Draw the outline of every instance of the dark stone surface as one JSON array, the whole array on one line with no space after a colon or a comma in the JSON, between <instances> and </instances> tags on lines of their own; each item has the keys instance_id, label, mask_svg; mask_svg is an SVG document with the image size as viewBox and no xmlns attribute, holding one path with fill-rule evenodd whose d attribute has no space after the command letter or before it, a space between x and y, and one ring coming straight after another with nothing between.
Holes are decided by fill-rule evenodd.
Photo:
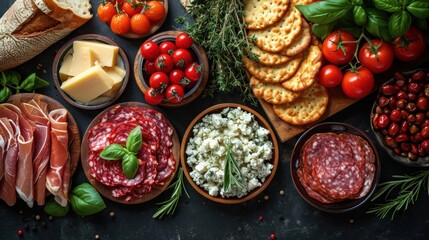
<instances>
[{"instance_id":1,"label":"dark stone surface","mask_svg":"<svg viewBox=\"0 0 429 240\"><path fill-rule=\"evenodd\" d=\"M274 180L264 193L248 203L236 205L223 205L206 200L195 192L187 182L186 187L190 195L190 199L182 198L174 216L158 220L152 219L152 215L157 209L156 203L170 197L168 192L147 203L136 205L122 205L105 199L107 208L98 214L87 217L80 217L70 211L66 217L49 219L41 207L28 208L20 199L14 207L7 206L4 202L0 202L0 239L19 239L18 230L23 230L23 239L95 239L96 234L102 239L270 239L270 234L274 233L278 239L413 239L429 239L429 220L428 195L422 193L418 201L405 212L399 212L393 221L387 219L379 220L375 215L365 213L375 203L368 203L358 209L348 213L340 214L325 213L315 209L304 201L294 188L289 171L290 155L297 138L293 138L285 143L280 143L280 164ZM57 50L68 40L77 35L88 33L99 33L110 37L126 51L131 64L140 45L145 39L131 40L114 35L106 24L102 24L95 16L92 20L27 63L15 68L23 75L33 72L46 79L51 80L52 61ZM173 124L180 138L193 117L207 107L219 102L242 102L239 96L219 94L212 98L199 99L189 106L177 109L161 109ZM345 121L367 132L370 132L369 119L370 108L376 95L371 95L325 121ZM88 124L100 111L88 111L75 108L65 103L52 84L49 88L38 91L61 101L77 120L82 135ZM382 172L381 181L390 180L392 175L396 175L415 172L420 169L401 166L389 158L380 147L379 152L382 163ZM173 19L185 13L178 0L169 0L170 6L168 17L161 31L180 27ZM132 74L129 84L125 92L118 102L135 101L144 101ZM80 165L72 180L74 185L87 181ZM0 7L0 16L12 4L13 0L5 0ZM100 1L92 1L94 13ZM36 69L38 63L43 64L41 70ZM114 219L109 216L110 212L116 213ZM35 221L35 215L40 215L41 219ZM279 194L281 189L285 192L284 196ZM263 113L259 107L252 107ZM259 216L263 216L263 220L259 222ZM268 200L263 199L265 195L269 196Z\"/></svg>"}]
</instances>

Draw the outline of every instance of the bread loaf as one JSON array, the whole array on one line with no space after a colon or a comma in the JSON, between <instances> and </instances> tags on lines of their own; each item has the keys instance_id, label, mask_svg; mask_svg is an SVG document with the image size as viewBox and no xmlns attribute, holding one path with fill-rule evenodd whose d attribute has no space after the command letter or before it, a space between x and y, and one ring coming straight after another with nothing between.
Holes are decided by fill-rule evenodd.
<instances>
[{"instance_id":1,"label":"bread loaf","mask_svg":"<svg viewBox=\"0 0 429 240\"><path fill-rule=\"evenodd\" d=\"M0 72L17 66L29 60L88 21L92 16L91 11L91 5L89 0L16 0L0 19Z\"/></svg>"}]
</instances>

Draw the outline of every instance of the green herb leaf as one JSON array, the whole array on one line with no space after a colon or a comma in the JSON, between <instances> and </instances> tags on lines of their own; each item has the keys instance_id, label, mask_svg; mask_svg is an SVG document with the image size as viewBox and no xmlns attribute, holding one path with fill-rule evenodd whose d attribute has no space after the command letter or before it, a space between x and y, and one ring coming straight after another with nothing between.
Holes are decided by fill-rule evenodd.
<instances>
[{"instance_id":1,"label":"green herb leaf","mask_svg":"<svg viewBox=\"0 0 429 240\"><path fill-rule=\"evenodd\" d=\"M348 0L327 0L313 3L308 5L297 5L296 8L298 8L308 21L315 23L324 24L333 22L341 18L346 15L353 6Z\"/></svg>"},{"instance_id":2,"label":"green herb leaf","mask_svg":"<svg viewBox=\"0 0 429 240\"><path fill-rule=\"evenodd\" d=\"M401 5L404 6L408 5L410 1L411 0L398 0Z\"/></svg>"},{"instance_id":3,"label":"green herb leaf","mask_svg":"<svg viewBox=\"0 0 429 240\"><path fill-rule=\"evenodd\" d=\"M5 73L6 72L1 72L1 75L0 82L2 86L6 86L7 82L7 77Z\"/></svg>"},{"instance_id":4,"label":"green herb leaf","mask_svg":"<svg viewBox=\"0 0 429 240\"><path fill-rule=\"evenodd\" d=\"M384 12L380 10L373 8L368 8L367 7L366 12L368 15L367 23L365 25L365 29L371 34L384 40L385 41L390 41L392 38L389 28L389 16Z\"/></svg>"},{"instance_id":5,"label":"green herb leaf","mask_svg":"<svg viewBox=\"0 0 429 240\"><path fill-rule=\"evenodd\" d=\"M100 195L89 183L84 183L75 187L72 191L70 195L70 201L73 211L79 215L86 216L94 214L106 208L106 206L103 200Z\"/></svg>"},{"instance_id":6,"label":"green herb leaf","mask_svg":"<svg viewBox=\"0 0 429 240\"><path fill-rule=\"evenodd\" d=\"M429 16L429 1L425 0L418 0L412 2L406 7L409 12L416 17L422 19L428 18Z\"/></svg>"},{"instance_id":7,"label":"green herb leaf","mask_svg":"<svg viewBox=\"0 0 429 240\"><path fill-rule=\"evenodd\" d=\"M336 24L336 22L331 22L333 23L322 24L314 23L312 26L312 33L316 35L318 38L323 39L332 32Z\"/></svg>"},{"instance_id":8,"label":"green herb leaf","mask_svg":"<svg viewBox=\"0 0 429 240\"><path fill-rule=\"evenodd\" d=\"M355 6L353 9L353 14L355 23L359 26L364 26L367 21L367 15L363 7L361 6Z\"/></svg>"},{"instance_id":9,"label":"green herb leaf","mask_svg":"<svg viewBox=\"0 0 429 240\"><path fill-rule=\"evenodd\" d=\"M396 12L402 9L402 7L400 3L396 0L375 0L373 1L376 8L387 12Z\"/></svg>"},{"instance_id":10,"label":"green herb leaf","mask_svg":"<svg viewBox=\"0 0 429 240\"><path fill-rule=\"evenodd\" d=\"M8 99L12 94L11 90L7 87L5 86L4 88L0 90L0 103L3 103L7 101Z\"/></svg>"},{"instance_id":11,"label":"green herb leaf","mask_svg":"<svg viewBox=\"0 0 429 240\"><path fill-rule=\"evenodd\" d=\"M122 168L124 173L128 179L132 179L136 175L138 168L139 164L138 160L136 156L131 154L126 154L123 156L122 163Z\"/></svg>"},{"instance_id":12,"label":"green herb leaf","mask_svg":"<svg viewBox=\"0 0 429 240\"><path fill-rule=\"evenodd\" d=\"M69 209L69 205L67 204L66 208L62 206L55 201L54 198L52 198L45 204L44 208L44 212L52 216L59 217L63 217L68 213Z\"/></svg>"},{"instance_id":13,"label":"green herb leaf","mask_svg":"<svg viewBox=\"0 0 429 240\"><path fill-rule=\"evenodd\" d=\"M363 0L352 0L352 5L355 6L362 6L363 4Z\"/></svg>"},{"instance_id":14,"label":"green herb leaf","mask_svg":"<svg viewBox=\"0 0 429 240\"><path fill-rule=\"evenodd\" d=\"M425 30L429 29L428 28L426 19L424 19L414 18L413 21L416 25L419 28Z\"/></svg>"},{"instance_id":15,"label":"green herb leaf","mask_svg":"<svg viewBox=\"0 0 429 240\"><path fill-rule=\"evenodd\" d=\"M35 81L33 90L41 88L47 86L49 86L49 82L37 76L35 76Z\"/></svg>"},{"instance_id":16,"label":"green herb leaf","mask_svg":"<svg viewBox=\"0 0 429 240\"><path fill-rule=\"evenodd\" d=\"M123 158L126 153L126 152L123 146L119 144L114 143L105 148L100 154L100 157L106 160L119 160Z\"/></svg>"},{"instance_id":17,"label":"green herb leaf","mask_svg":"<svg viewBox=\"0 0 429 240\"><path fill-rule=\"evenodd\" d=\"M140 149L142 144L142 135L141 131L140 126L138 126L132 130L129 134L127 138L126 145L127 150L133 153L137 153Z\"/></svg>"},{"instance_id":18,"label":"green herb leaf","mask_svg":"<svg viewBox=\"0 0 429 240\"><path fill-rule=\"evenodd\" d=\"M21 75L17 72L13 70L8 70L4 72L6 77L6 81L12 85L13 86L18 86L21 80Z\"/></svg>"},{"instance_id":19,"label":"green herb leaf","mask_svg":"<svg viewBox=\"0 0 429 240\"><path fill-rule=\"evenodd\" d=\"M410 14L406 11L399 11L401 12L396 12L391 15L389 22L389 29L392 37L394 38L399 37L404 35L406 31L410 28L411 24L411 18Z\"/></svg>"},{"instance_id":20,"label":"green herb leaf","mask_svg":"<svg viewBox=\"0 0 429 240\"><path fill-rule=\"evenodd\" d=\"M36 75L35 73L32 73L22 82L18 88L18 89L22 89L26 91L30 92L34 90L35 79Z\"/></svg>"},{"instance_id":21,"label":"green herb leaf","mask_svg":"<svg viewBox=\"0 0 429 240\"><path fill-rule=\"evenodd\" d=\"M241 173L240 169L234 157L234 155L232 149L232 144L230 141L227 145L226 156L224 167L224 185L223 187L225 192L231 192L233 187L235 186L239 189L243 189L245 187L244 180Z\"/></svg>"}]
</instances>

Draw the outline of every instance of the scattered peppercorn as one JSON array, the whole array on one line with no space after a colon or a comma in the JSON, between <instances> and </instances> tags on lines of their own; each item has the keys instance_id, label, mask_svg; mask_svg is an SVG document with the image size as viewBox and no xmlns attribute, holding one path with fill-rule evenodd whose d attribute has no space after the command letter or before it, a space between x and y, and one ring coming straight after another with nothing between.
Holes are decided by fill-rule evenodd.
<instances>
[{"instance_id":1,"label":"scattered peppercorn","mask_svg":"<svg viewBox=\"0 0 429 240\"><path fill-rule=\"evenodd\" d=\"M18 230L17 232L18 236L22 237L23 235L23 231L22 230Z\"/></svg>"},{"instance_id":2,"label":"scattered peppercorn","mask_svg":"<svg viewBox=\"0 0 429 240\"><path fill-rule=\"evenodd\" d=\"M115 218L115 213L114 212L110 212L109 215L111 218Z\"/></svg>"},{"instance_id":3,"label":"scattered peppercorn","mask_svg":"<svg viewBox=\"0 0 429 240\"><path fill-rule=\"evenodd\" d=\"M53 219L53 216L49 216L48 219L50 221L54 220Z\"/></svg>"},{"instance_id":4,"label":"scattered peppercorn","mask_svg":"<svg viewBox=\"0 0 429 240\"><path fill-rule=\"evenodd\" d=\"M41 219L40 215L36 215L35 217L35 221L36 219L37 221Z\"/></svg>"},{"instance_id":5,"label":"scattered peppercorn","mask_svg":"<svg viewBox=\"0 0 429 240\"><path fill-rule=\"evenodd\" d=\"M349 223L354 223L354 219L349 219Z\"/></svg>"},{"instance_id":6,"label":"scattered peppercorn","mask_svg":"<svg viewBox=\"0 0 429 240\"><path fill-rule=\"evenodd\" d=\"M265 195L264 198L266 200L270 199L269 198L269 195Z\"/></svg>"},{"instance_id":7,"label":"scattered peppercorn","mask_svg":"<svg viewBox=\"0 0 429 240\"><path fill-rule=\"evenodd\" d=\"M263 220L263 216L261 214L258 218L258 221L262 221Z\"/></svg>"},{"instance_id":8,"label":"scattered peppercorn","mask_svg":"<svg viewBox=\"0 0 429 240\"><path fill-rule=\"evenodd\" d=\"M240 233L242 231L242 227L238 227L237 229Z\"/></svg>"},{"instance_id":9,"label":"scattered peppercorn","mask_svg":"<svg viewBox=\"0 0 429 240\"><path fill-rule=\"evenodd\" d=\"M19 214L22 215L23 214L23 210L19 210Z\"/></svg>"},{"instance_id":10,"label":"scattered peppercorn","mask_svg":"<svg viewBox=\"0 0 429 240\"><path fill-rule=\"evenodd\" d=\"M276 239L276 235L273 233L271 234L270 235L270 239Z\"/></svg>"},{"instance_id":11,"label":"scattered peppercorn","mask_svg":"<svg viewBox=\"0 0 429 240\"><path fill-rule=\"evenodd\" d=\"M284 196L285 193L284 190L280 190L279 194L282 196Z\"/></svg>"},{"instance_id":12,"label":"scattered peppercorn","mask_svg":"<svg viewBox=\"0 0 429 240\"><path fill-rule=\"evenodd\" d=\"M95 239L98 239L96 240L100 239L100 237L97 233L97 235L95 235Z\"/></svg>"}]
</instances>

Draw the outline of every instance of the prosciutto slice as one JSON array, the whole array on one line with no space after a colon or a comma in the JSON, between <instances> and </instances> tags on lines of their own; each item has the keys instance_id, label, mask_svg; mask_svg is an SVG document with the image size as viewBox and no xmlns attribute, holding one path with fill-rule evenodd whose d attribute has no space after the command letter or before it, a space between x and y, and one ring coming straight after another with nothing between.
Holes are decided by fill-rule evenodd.
<instances>
[{"instance_id":1,"label":"prosciutto slice","mask_svg":"<svg viewBox=\"0 0 429 240\"><path fill-rule=\"evenodd\" d=\"M34 139L33 169L34 197L35 200L39 206L45 204L46 188L46 179L47 169L49 161L50 147L50 122L47 111L47 107L46 103L40 102L38 103L32 100L28 103L21 103L20 108L26 118L34 122L35 126Z\"/></svg>"},{"instance_id":2,"label":"prosciutto slice","mask_svg":"<svg viewBox=\"0 0 429 240\"><path fill-rule=\"evenodd\" d=\"M22 199L26 202L29 207L33 207L34 198L33 175L33 154L34 136L35 126L33 122L26 119L19 108L13 104L9 104L5 103L3 106L16 113L18 117L19 123L19 135L18 133L17 138L19 149L18 153L17 170L16 180L15 187L16 191L20 197Z\"/></svg>"},{"instance_id":3,"label":"prosciutto slice","mask_svg":"<svg viewBox=\"0 0 429 240\"><path fill-rule=\"evenodd\" d=\"M62 206L66 206L68 201L68 192L70 179L71 175L70 158L68 150L68 133L67 129L68 125L67 120L67 110L62 108L54 110L49 113L49 117L51 125L51 139L50 162L47 174L46 183L47 189L55 196L55 200Z\"/></svg>"},{"instance_id":4,"label":"prosciutto slice","mask_svg":"<svg viewBox=\"0 0 429 240\"><path fill-rule=\"evenodd\" d=\"M4 162L3 155L4 155L7 148L7 140L6 133L3 132L2 128L0 128L0 182L3 177L4 173Z\"/></svg>"}]
</instances>

